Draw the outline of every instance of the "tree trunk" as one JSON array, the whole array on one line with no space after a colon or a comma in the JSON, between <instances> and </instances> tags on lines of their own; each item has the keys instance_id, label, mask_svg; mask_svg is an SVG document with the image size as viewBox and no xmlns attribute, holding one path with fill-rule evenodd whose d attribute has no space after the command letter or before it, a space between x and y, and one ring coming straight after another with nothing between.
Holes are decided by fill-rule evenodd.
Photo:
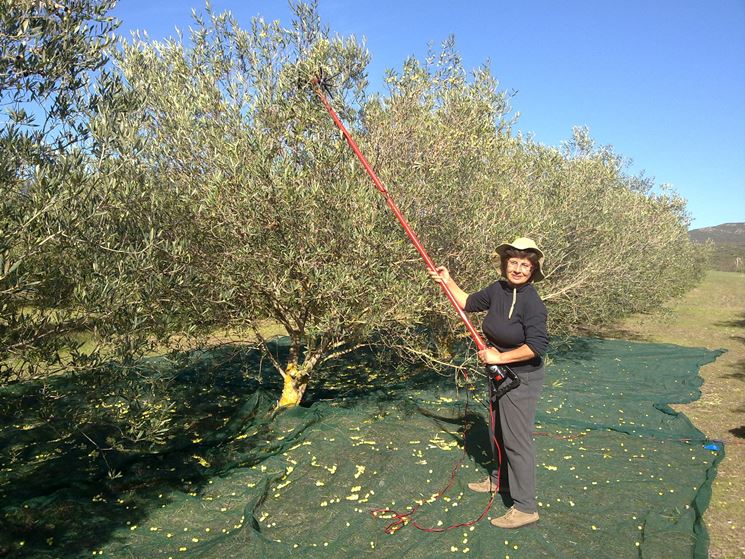
<instances>
[{"instance_id":1,"label":"tree trunk","mask_svg":"<svg viewBox=\"0 0 745 559\"><path fill-rule=\"evenodd\" d=\"M282 393L277 404L277 408L290 408L299 405L307 387L309 379L309 374L305 371L305 367L298 368L296 363L290 362L282 375L284 379L284 383Z\"/></svg>"}]
</instances>

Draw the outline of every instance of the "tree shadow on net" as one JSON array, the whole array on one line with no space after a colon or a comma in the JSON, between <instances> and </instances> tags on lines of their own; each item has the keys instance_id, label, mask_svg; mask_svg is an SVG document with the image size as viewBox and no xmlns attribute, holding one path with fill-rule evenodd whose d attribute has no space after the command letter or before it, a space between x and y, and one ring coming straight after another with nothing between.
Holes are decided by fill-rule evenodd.
<instances>
[{"instance_id":1,"label":"tree shadow on net","mask_svg":"<svg viewBox=\"0 0 745 559\"><path fill-rule=\"evenodd\" d=\"M0 513L0 557L52 556L62 558L89 555L129 528L143 524L152 511L188 494L199 494L211 478L225 474L237 467L250 467L296 443L320 417L310 412L285 420L280 431L273 408L281 387L274 375L263 374L261 356L252 349L236 347L171 356L171 362L153 358L126 370L111 363L87 374L61 376L41 382L18 383L0 389Z\"/></svg>"},{"instance_id":2,"label":"tree shadow on net","mask_svg":"<svg viewBox=\"0 0 745 559\"><path fill-rule=\"evenodd\" d=\"M232 345L144 360L128 370L111 363L89 373L56 377L42 382L19 383L0 388L0 492L0 557L52 556L64 559L92 554L133 526L144 525L153 511L190 495L200 494L212 478L226 474L236 468L253 466L303 440L304 431L323 419L330 407L313 405L328 399L349 407L372 399L384 407L410 390L451 382L453 377L433 377L431 372L381 360L371 351L357 351L320 374L309 389L303 406L289 414L273 410L281 390L281 378L254 347ZM482 441L469 450L483 460L479 445L488 444L482 417L473 416L474 428L469 436ZM287 359L287 347L282 339L271 343L271 350L280 361Z\"/></svg>"},{"instance_id":3,"label":"tree shadow on net","mask_svg":"<svg viewBox=\"0 0 745 559\"><path fill-rule=\"evenodd\" d=\"M582 363L591 360L598 355L599 351L598 346L605 341L603 338L589 337L567 337L552 339L549 351L549 356L554 359L558 359L567 364ZM637 341L646 341L644 340L634 340Z\"/></svg>"}]
</instances>

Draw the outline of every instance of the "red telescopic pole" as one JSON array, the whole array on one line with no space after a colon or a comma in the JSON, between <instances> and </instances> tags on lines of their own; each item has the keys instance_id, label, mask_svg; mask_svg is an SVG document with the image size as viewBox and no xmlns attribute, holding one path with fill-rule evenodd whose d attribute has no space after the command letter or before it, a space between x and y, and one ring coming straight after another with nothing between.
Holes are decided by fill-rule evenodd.
<instances>
[{"instance_id":1,"label":"red telescopic pole","mask_svg":"<svg viewBox=\"0 0 745 559\"><path fill-rule=\"evenodd\" d=\"M411 228L384 185L380 180L350 134L347 130L323 93L318 79L314 79L311 84L337 126L340 130L377 189L384 197L388 206L393 212L429 270L436 271L436 266ZM378 509L372 512L373 516L385 513L395 520L386 528L385 532L391 534L410 522L418 529L428 532L442 532L460 527L471 526L484 518L490 509L497 492L494 492L482 514L474 520L445 527L427 528L421 526L412 518L420 505L414 507L406 513L398 513L389 509ZM497 399L520 384L520 378L507 367L496 365L486 365L487 374L497 382L504 381L494 394ZM440 281L440 287L460 317L479 350L487 349L487 346L465 313L459 306L449 287ZM449 484L436 497L442 496L454 484L456 472L462 461L453 470ZM490 419L493 431L494 422L490 398ZM498 450L499 443L492 432L492 437ZM498 472L501 467L501 449L500 451Z\"/></svg>"},{"instance_id":2,"label":"red telescopic pole","mask_svg":"<svg viewBox=\"0 0 745 559\"><path fill-rule=\"evenodd\" d=\"M317 78L312 81L315 91L325 106L328 112L344 136L353 151L362 164L365 170L372 180L376 188L383 196L414 246L424 261L429 270L436 271L436 266L429 256L416 235L393 200L389 192L380 180L348 131L321 90ZM439 282L440 287L460 317L479 350L484 350L487 346L463 310L459 307L454 296L446 284Z\"/></svg>"}]
</instances>

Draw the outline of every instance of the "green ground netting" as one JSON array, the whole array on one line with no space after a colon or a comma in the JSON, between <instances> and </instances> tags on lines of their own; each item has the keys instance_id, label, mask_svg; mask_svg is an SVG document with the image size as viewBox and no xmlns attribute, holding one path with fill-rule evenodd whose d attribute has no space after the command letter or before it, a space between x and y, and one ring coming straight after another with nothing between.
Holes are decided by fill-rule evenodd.
<instances>
[{"instance_id":1,"label":"green ground netting","mask_svg":"<svg viewBox=\"0 0 745 559\"><path fill-rule=\"evenodd\" d=\"M148 373L167 379L174 436L156 449L107 450L107 442L122 428L112 421L76 427L71 419L88 401L78 379L61 379L46 387L30 384L9 386L0 391L0 503L0 557L237 558L457 557L564 558L706 557L708 541L700 517L709 499L711 482L723 451L707 450L701 433L666 404L698 399L698 367L716 358L717 352L666 345L584 339L549 366L537 426L538 481L541 522L513 532L493 528L485 519L474 526L430 534L407 525L391 536L383 531L391 521L373 517L369 511L386 506L404 513L417 500L428 500L445 486L462 453L465 392L455 390L453 379L427 374L401 376L379 369L373 359L345 363L316 384L305 407L276 415L270 412L279 390L272 374L259 372L259 357L251 351L205 354L177 372L164 367ZM438 527L471 520L480 516L489 498L466 490L466 483L483 477L488 442L483 404L470 397L467 457L445 498L426 503L414 517L420 525ZM104 397L96 404L130 414L119 397ZM498 498L488 516L500 515L506 508ZM483 386L471 395L483 400Z\"/></svg>"}]
</instances>

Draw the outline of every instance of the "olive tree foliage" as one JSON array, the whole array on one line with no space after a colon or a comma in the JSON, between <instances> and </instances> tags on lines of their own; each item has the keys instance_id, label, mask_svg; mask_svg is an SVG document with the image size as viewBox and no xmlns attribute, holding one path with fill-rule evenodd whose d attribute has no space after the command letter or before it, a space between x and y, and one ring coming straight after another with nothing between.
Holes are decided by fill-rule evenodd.
<instances>
[{"instance_id":1,"label":"olive tree foliage","mask_svg":"<svg viewBox=\"0 0 745 559\"><path fill-rule=\"evenodd\" d=\"M153 326L148 297L158 289L132 289L135 282L144 287L159 283L159 276L148 275L158 254L152 228L142 229L154 218L141 210L146 204L128 208L119 192L136 190L139 175L132 173L123 181L122 164L107 160L107 143L93 133L91 125L120 120L131 104L118 75L107 66L114 44L117 21L108 14L116 3L112 0L77 0L62 2L47 0L0 0L0 103L1 107L0 148L0 383L39 378L43 380L39 415L52 414L60 392L46 379L57 373L84 372L78 377L82 397L90 403L68 411L70 425L117 424L117 446L133 441L162 442L169 422L169 407L158 383L101 365L110 358L129 366L154 342L168 320L162 318ZM138 219L112 221L132 211L139 211ZM82 442L97 444L81 431Z\"/></svg>"},{"instance_id":2,"label":"olive tree foliage","mask_svg":"<svg viewBox=\"0 0 745 559\"><path fill-rule=\"evenodd\" d=\"M652 180L626 172L630 163L607 146L597 147L586 128L574 128L572 138L559 148L541 145L512 131L513 120L507 119L509 95L499 91L486 70L479 70L468 83L450 42L446 43L436 65L431 57L424 65L409 59L401 72L388 75L388 97L371 101L365 113L371 153L383 154L381 165L387 179L401 185L400 194L413 223L438 263L447 265L466 292L484 287L499 276L499 263L494 252L497 245L520 236L532 236L546 253L545 281L536 285L548 307L550 332L556 336L595 331L624 315L655 310L664 302L692 287L701 276L702 261L687 235L689 221L683 199L668 187L655 188ZM452 341L460 331L450 308L441 303L430 317L430 323L443 339ZM418 345L413 337L402 342L410 349Z\"/></svg>"},{"instance_id":3,"label":"olive tree foliage","mask_svg":"<svg viewBox=\"0 0 745 559\"><path fill-rule=\"evenodd\" d=\"M99 90L92 89L92 78L104 65L117 23L108 13L114 5L114 0L79 0L61 3L50 0L0 0L0 205L0 382L66 369L89 360L90 354L81 354L74 333L92 325L79 311L75 298L75 272L80 266L65 249L73 230L90 215L85 196L95 184L86 162L89 134L86 115L102 99L116 90L116 80L102 77Z\"/></svg>"},{"instance_id":4,"label":"olive tree foliage","mask_svg":"<svg viewBox=\"0 0 745 559\"><path fill-rule=\"evenodd\" d=\"M363 144L380 174L435 262L447 265L458 280L474 288L488 279L484 271L493 261L494 246L493 238L508 230L503 223L491 221L495 155L503 151L514 120L510 113L511 94L500 89L497 81L487 67L479 68L470 74L465 70L455 47L454 39L450 36L437 51L432 51L423 62L410 57L399 72L390 70L386 77L387 90L385 94L371 99L364 112L366 134ZM467 334L446 299L435 291L421 286L422 294L430 300L425 325L412 321L386 338L403 354L421 358L432 367L449 360L457 350L452 344Z\"/></svg>"},{"instance_id":5,"label":"olive tree foliage","mask_svg":"<svg viewBox=\"0 0 745 559\"><path fill-rule=\"evenodd\" d=\"M99 268L118 266L132 274L132 298L142 311L143 332L156 333L164 342L171 334L204 336L220 328L249 329L285 381L281 405L297 405L313 373L330 360L362 345L382 342L433 366L453 363L454 343L465 336L451 309L423 273L423 265L310 87L314 78L328 77L332 102L436 263L446 264L468 292L484 286L497 277L496 246L517 236L532 236L546 252L545 282L537 285L548 306L552 334L591 331L624 314L651 309L694 283L698 268L686 232L685 203L672 191L653 192L651 180L627 175L627 162L607 147L596 147L587 130L576 129L571 140L559 148L545 147L512 132L509 98L486 67L466 73L451 38L422 62L412 58L386 76L387 92L371 97L365 96L367 52L356 40L329 36L313 5L297 4L291 28L254 18L249 29L240 29L230 15L206 12L188 38L159 43L137 40L124 46L119 65L139 108L124 119L101 109L93 125L107 170L116 211L104 213L96 228L139 230L132 245L108 247L121 255L118 260L100 258ZM290 337L290 353L284 361L271 353L260 326L265 318L282 324Z\"/></svg>"},{"instance_id":6,"label":"olive tree foliage","mask_svg":"<svg viewBox=\"0 0 745 559\"><path fill-rule=\"evenodd\" d=\"M200 335L220 328L249 330L286 382L281 405L297 405L313 372L328 361L370 342L376 333L416 319L427 306L421 286L424 279L411 248L334 125L312 87L312 80L324 72L333 77L333 104L353 130L359 129L368 53L356 40L328 36L313 5L297 4L294 24L288 28L256 18L246 30L239 28L230 15L207 12L203 20L199 15L188 45L181 39L156 44L138 40L124 46L119 66L140 108L127 119L109 119L103 112L93 126L112 166L110 179L137 185L119 191L123 208L138 207L131 219L148 220L158 249L157 268L148 271L161 277L158 310L181 321L170 325L172 333ZM281 359L270 351L260 324L268 318L281 324L290 338L289 357ZM111 214L104 217L113 225L122 219Z\"/></svg>"},{"instance_id":7,"label":"olive tree foliage","mask_svg":"<svg viewBox=\"0 0 745 559\"><path fill-rule=\"evenodd\" d=\"M558 149L523 141L512 152L508 160L521 169L520 178L512 181L509 198L512 202L510 217L514 231L523 231L535 237L547 254L546 280L538 287L548 306L551 330L557 334L595 331L626 314L656 310L665 301L684 292L700 279L702 264L687 234L689 221L682 198L666 186L655 189L652 180L627 174L628 162L609 147L597 147L586 128L576 128L571 139Z\"/></svg>"},{"instance_id":8,"label":"olive tree foliage","mask_svg":"<svg viewBox=\"0 0 745 559\"><path fill-rule=\"evenodd\" d=\"M289 27L257 18L242 30L229 14L198 14L189 37L159 43L138 39L122 44L114 72L102 72L95 88L89 88L90 74L104 62L109 28L66 23L74 12L102 25L115 25L105 14L110 3L79 0L77 13L52 2L12 3L28 10L8 19L15 31L4 35L3 101L9 110L3 129L2 197L0 361L5 377L57 359L65 367L94 358L78 350L70 334L85 329L121 363L132 364L149 349L200 343L221 330L248 331L286 382L280 405L298 404L313 374L329 362L361 346L381 342L434 367L451 365L465 331L425 273L420 259L331 120L312 87L313 79L328 81L331 100L436 263L448 265L461 286L471 292L497 278L496 246L517 236L532 236L546 252L545 281L537 286L548 305L552 334L590 330L624 314L651 309L695 282L698 266L686 233L685 203L672 191L657 192L649 179L627 175L627 163L609 148L597 146L582 128L561 148L540 145L513 132L510 98L485 67L466 73L451 38L422 62L412 58L386 75L387 92L366 96L368 52L356 39L332 36L320 21L314 4L294 4L295 18ZM168 423L168 404L132 385L129 397L156 422L145 426L145 414L130 414L129 438L155 440ZM281 324L291 339L288 356L273 354L261 328L266 319ZM43 47L45 34L68 37L57 48ZM43 133L30 120L45 117ZM86 56L65 49L76 45Z\"/></svg>"}]
</instances>

